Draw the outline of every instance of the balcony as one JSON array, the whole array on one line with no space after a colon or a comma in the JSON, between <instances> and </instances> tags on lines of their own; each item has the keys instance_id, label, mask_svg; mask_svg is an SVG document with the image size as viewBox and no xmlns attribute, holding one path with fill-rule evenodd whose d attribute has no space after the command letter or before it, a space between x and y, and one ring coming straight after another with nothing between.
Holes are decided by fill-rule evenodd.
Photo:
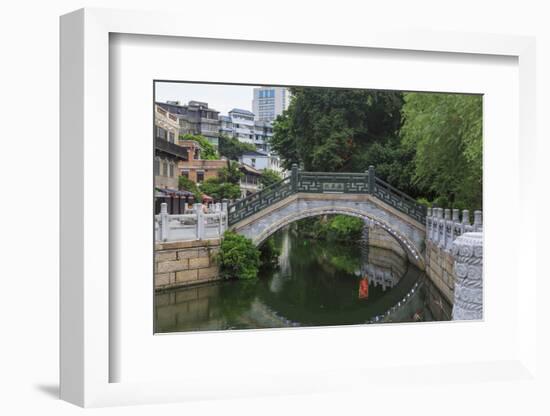
<instances>
[{"instance_id":1,"label":"balcony","mask_svg":"<svg viewBox=\"0 0 550 416\"><path fill-rule=\"evenodd\" d=\"M182 160L187 160L188 156L188 152L186 148L177 145L159 137L155 137L155 151L158 151L164 153Z\"/></svg>"}]
</instances>

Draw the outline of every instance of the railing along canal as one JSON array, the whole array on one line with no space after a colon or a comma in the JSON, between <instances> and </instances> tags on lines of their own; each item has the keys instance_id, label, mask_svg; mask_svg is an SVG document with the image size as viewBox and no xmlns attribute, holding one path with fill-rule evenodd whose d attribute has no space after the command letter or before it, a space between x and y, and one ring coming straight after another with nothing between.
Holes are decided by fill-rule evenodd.
<instances>
[{"instance_id":1,"label":"railing along canal","mask_svg":"<svg viewBox=\"0 0 550 416\"><path fill-rule=\"evenodd\" d=\"M221 203L212 204L208 207L198 203L194 204L191 209L187 210L185 214L172 215L168 214L166 202L161 204L161 213L154 216L155 236L155 242L162 242L213 239L221 238L228 227L227 224L227 203Z\"/></svg>"},{"instance_id":2,"label":"railing along canal","mask_svg":"<svg viewBox=\"0 0 550 416\"><path fill-rule=\"evenodd\" d=\"M344 194L370 194L425 225L427 208L417 203L414 199L382 180L376 177L374 167L370 166L368 172L360 173L307 172L298 170L297 166L293 165L290 175L280 181L228 206L228 222L230 226L296 193L321 193Z\"/></svg>"}]
</instances>

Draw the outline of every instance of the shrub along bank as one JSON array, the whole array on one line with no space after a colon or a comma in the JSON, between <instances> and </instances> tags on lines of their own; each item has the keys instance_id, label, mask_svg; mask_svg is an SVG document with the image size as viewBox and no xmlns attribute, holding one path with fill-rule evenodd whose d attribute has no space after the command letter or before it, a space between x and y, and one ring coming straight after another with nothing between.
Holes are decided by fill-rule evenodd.
<instances>
[{"instance_id":1,"label":"shrub along bank","mask_svg":"<svg viewBox=\"0 0 550 416\"><path fill-rule=\"evenodd\" d=\"M280 252L271 238L266 241L260 249L255 246L250 239L230 231L225 231L218 256L221 276L226 279L238 279L247 280L257 278L260 267L275 267Z\"/></svg>"}]
</instances>

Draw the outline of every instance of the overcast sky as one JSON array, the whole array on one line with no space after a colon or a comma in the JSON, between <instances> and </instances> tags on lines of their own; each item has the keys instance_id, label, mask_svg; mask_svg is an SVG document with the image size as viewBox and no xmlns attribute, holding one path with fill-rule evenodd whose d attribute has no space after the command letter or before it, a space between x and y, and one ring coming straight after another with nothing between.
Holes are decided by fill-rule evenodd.
<instances>
[{"instance_id":1,"label":"overcast sky","mask_svg":"<svg viewBox=\"0 0 550 416\"><path fill-rule=\"evenodd\" d=\"M191 100L207 102L210 108L213 108L224 115L234 108L238 108L252 111L253 86L224 85L216 84L202 84L163 82L157 82L155 90L155 101L164 102L168 100L173 101L179 101L183 104L187 104Z\"/></svg>"}]
</instances>

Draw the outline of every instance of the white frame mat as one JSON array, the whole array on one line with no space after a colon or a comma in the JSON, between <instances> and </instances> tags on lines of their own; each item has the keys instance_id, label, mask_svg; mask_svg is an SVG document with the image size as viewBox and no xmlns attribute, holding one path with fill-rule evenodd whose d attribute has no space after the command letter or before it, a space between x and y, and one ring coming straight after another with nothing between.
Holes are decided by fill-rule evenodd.
<instances>
[{"instance_id":1,"label":"white frame mat","mask_svg":"<svg viewBox=\"0 0 550 416\"><path fill-rule=\"evenodd\" d=\"M281 31L280 27L268 25L245 36L234 34L231 21L205 28L198 19L189 19L177 13L145 12L98 9L83 9L61 17L61 231L61 297L60 324L61 398L77 405L87 407L166 402L216 398L252 397L261 395L314 393L348 391L359 385L387 389L397 380L414 388L424 384L477 383L502 380L523 382L536 379L536 261L536 250L532 248L536 238L537 220L531 207L535 204L534 183L529 179L536 175L535 39L526 37L465 33L436 33L428 31L364 29L359 37L354 31L331 34L314 25L306 32L291 28ZM110 38L112 34L194 38L231 41L275 42L284 50L285 44L364 48L392 51L430 52L441 54L469 54L474 63L477 55L503 56L517 59L519 92L514 93L519 103L511 122L518 130L511 133L517 142L516 161L507 183L518 200L506 208L513 212L516 224L510 248L513 280L516 284L521 270L522 284L515 287L513 310L510 314L514 330L510 343L491 360L483 356L460 360L450 357L437 363L416 361L411 357L393 366L371 364L355 368L319 365L315 370L305 370L295 367L259 374L257 379L238 378L228 368L220 368L215 379L192 372L172 380L153 377L126 377L119 374L121 362L133 363L127 349L112 346L115 338L126 336L126 322L113 323L113 313L120 309L116 292L121 289L110 278L118 269L123 258L110 258L111 230L125 220L112 212L112 175L117 168L110 157L110 137L117 134L110 120L110 100L113 87L110 77ZM271 339L295 344L344 334L337 327L317 330L245 331L230 335L222 333L205 335L222 343L224 334L235 347L251 340L259 346ZM408 339L430 333L434 325L417 326L413 324L394 327L379 325L353 327L354 336L371 329L384 336L390 331L397 331ZM176 345L176 339L187 338L190 345L202 334L152 336L157 344ZM484 328L466 323L455 325L453 330L470 337ZM155 358L142 356L143 362ZM489 216L485 222L491 227Z\"/></svg>"}]
</instances>

